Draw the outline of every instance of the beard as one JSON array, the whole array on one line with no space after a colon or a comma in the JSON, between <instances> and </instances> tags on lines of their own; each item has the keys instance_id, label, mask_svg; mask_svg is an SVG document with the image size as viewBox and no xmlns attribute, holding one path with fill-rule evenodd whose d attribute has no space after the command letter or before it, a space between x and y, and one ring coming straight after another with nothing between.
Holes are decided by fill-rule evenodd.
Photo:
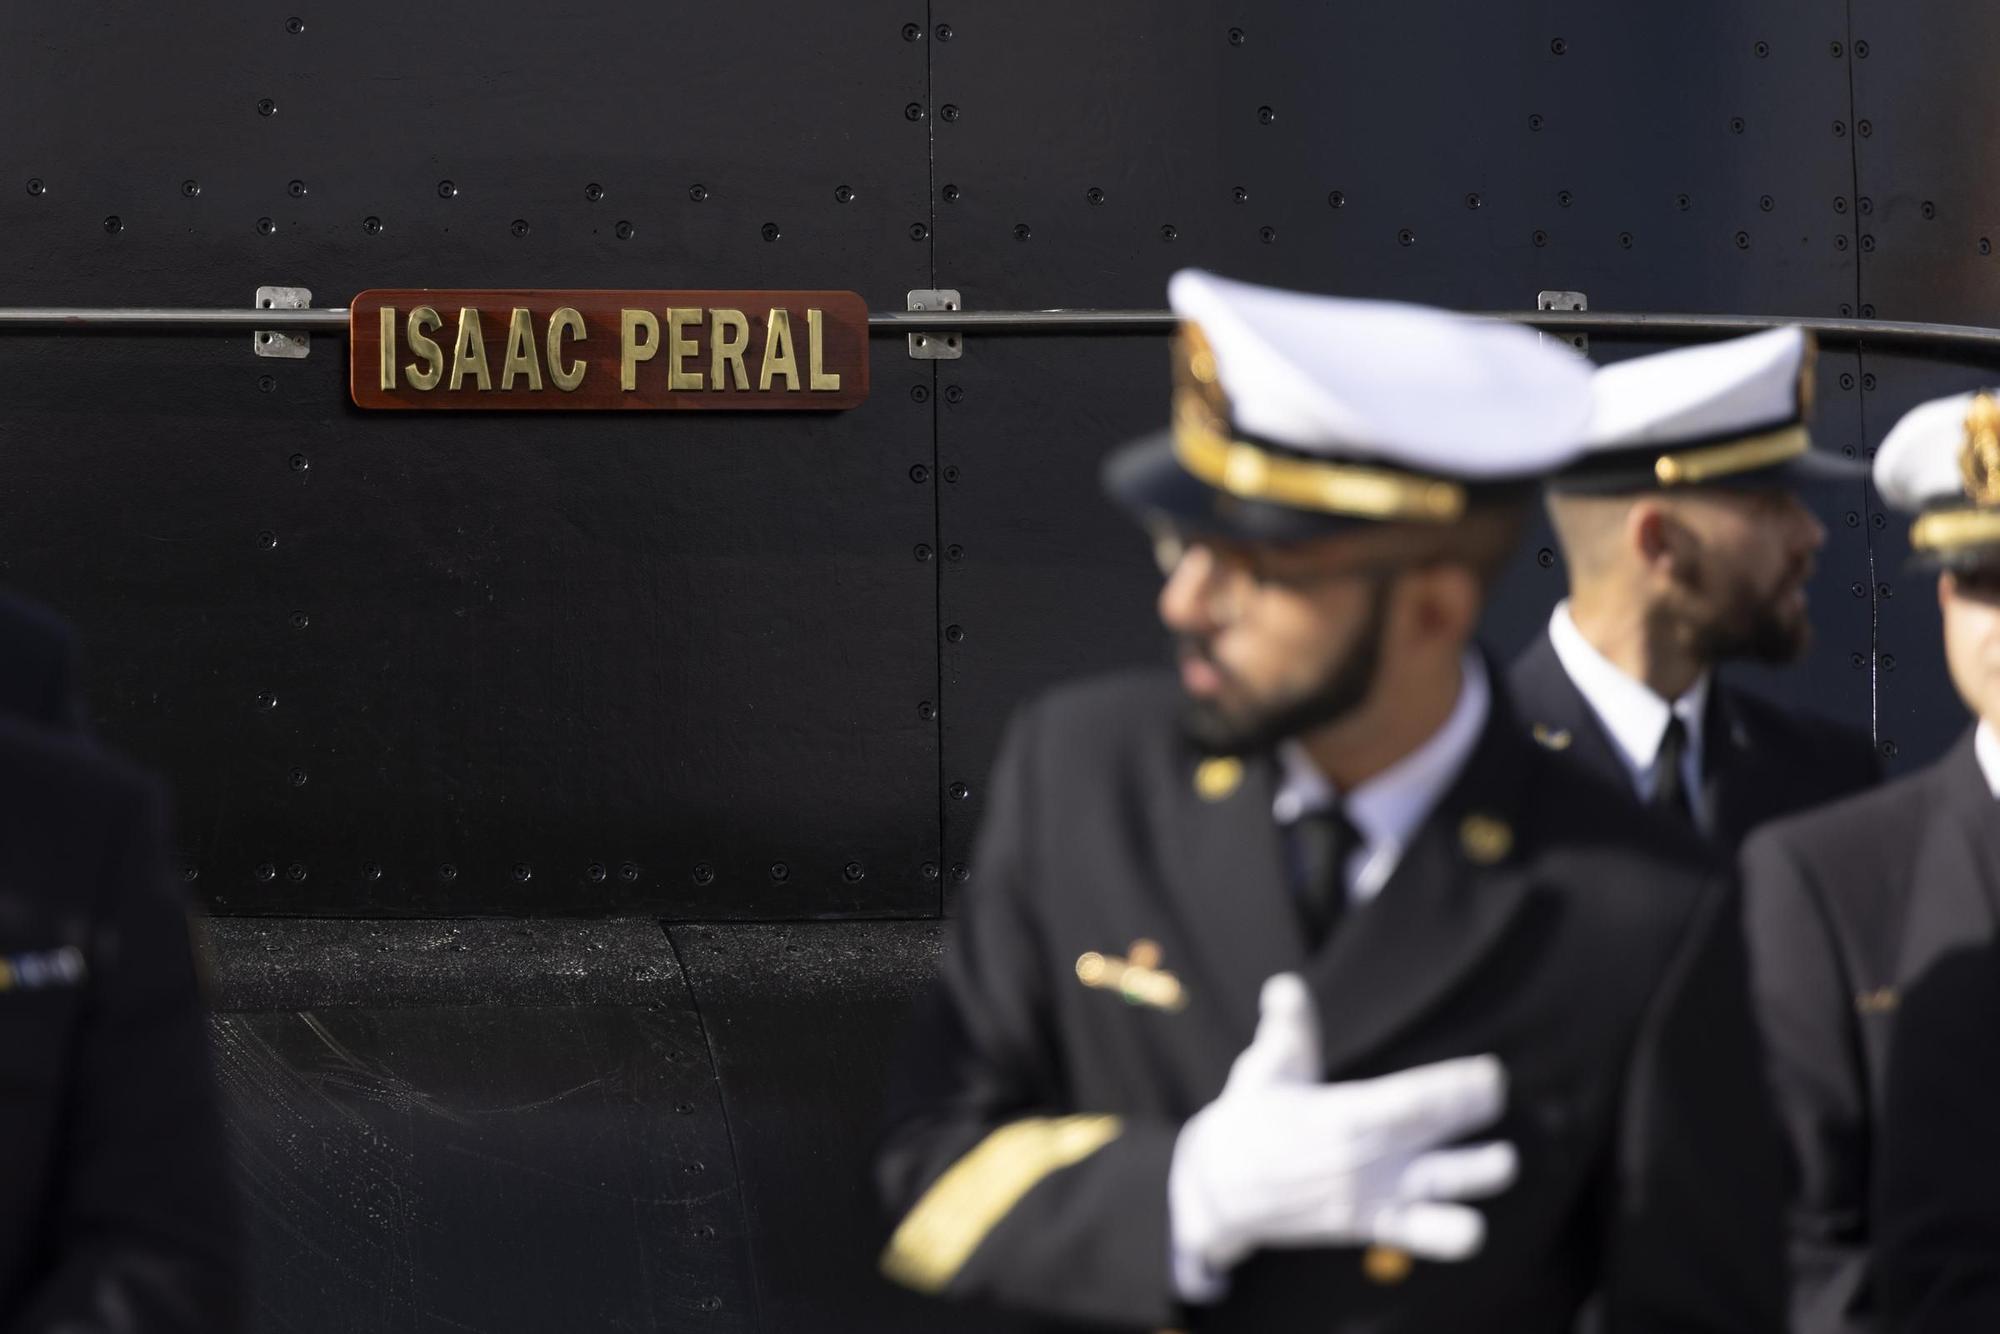
<instances>
[{"instance_id":1,"label":"beard","mask_svg":"<svg viewBox=\"0 0 2000 1334\"><path fill-rule=\"evenodd\" d=\"M1712 664L1735 660L1776 666L1794 663L1803 657L1811 641L1811 619L1804 608L1795 617L1780 610L1781 599L1809 575L1809 567L1802 563L1792 567L1774 591L1759 590L1742 583L1714 587L1710 613L1696 622L1693 633L1693 648L1701 661ZM1702 580L1705 584L1716 585L1715 580ZM1691 591L1703 591L1699 583Z\"/></svg>"},{"instance_id":2,"label":"beard","mask_svg":"<svg viewBox=\"0 0 2000 1334\"><path fill-rule=\"evenodd\" d=\"M1266 750L1282 741L1316 731L1348 717L1371 695L1379 671L1387 617L1389 579L1372 580L1366 619L1345 653L1309 689L1295 697L1270 701L1232 711L1217 700L1188 699L1181 717L1182 732L1193 744L1210 754L1240 754ZM1197 641L1183 641L1182 650L1207 658L1205 646Z\"/></svg>"}]
</instances>

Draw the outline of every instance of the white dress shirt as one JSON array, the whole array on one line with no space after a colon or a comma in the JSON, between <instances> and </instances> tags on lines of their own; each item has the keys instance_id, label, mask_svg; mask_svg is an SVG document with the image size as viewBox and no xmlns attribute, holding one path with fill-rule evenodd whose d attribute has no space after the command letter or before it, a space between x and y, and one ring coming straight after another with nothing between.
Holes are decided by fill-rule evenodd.
<instances>
[{"instance_id":1,"label":"white dress shirt","mask_svg":"<svg viewBox=\"0 0 2000 1334\"><path fill-rule=\"evenodd\" d=\"M1698 827L1710 833L1712 818L1700 796L1703 789L1704 720L1712 675L1705 670L1685 693L1670 703L1644 684L1627 675L1586 639L1573 621L1566 598L1555 607L1548 630L1557 658L1610 737L1642 804L1651 800L1656 785L1654 767L1671 717L1680 717L1688 739L1683 754L1683 780Z\"/></svg>"},{"instance_id":2,"label":"white dress shirt","mask_svg":"<svg viewBox=\"0 0 2000 1334\"><path fill-rule=\"evenodd\" d=\"M1992 724L1982 721L1977 728L1974 741L1975 756L1978 764L1994 797L2000 800L2000 736L1996 736Z\"/></svg>"},{"instance_id":3,"label":"white dress shirt","mask_svg":"<svg viewBox=\"0 0 2000 1334\"><path fill-rule=\"evenodd\" d=\"M1283 776L1272 807L1278 824L1288 827L1305 816L1339 804L1362 839L1343 870L1350 906L1371 902L1388 881L1413 834L1463 768L1484 729L1491 707L1491 687L1484 663L1477 654L1468 652L1463 659L1461 692L1445 724L1422 745L1342 798L1296 739L1278 747Z\"/></svg>"}]
</instances>

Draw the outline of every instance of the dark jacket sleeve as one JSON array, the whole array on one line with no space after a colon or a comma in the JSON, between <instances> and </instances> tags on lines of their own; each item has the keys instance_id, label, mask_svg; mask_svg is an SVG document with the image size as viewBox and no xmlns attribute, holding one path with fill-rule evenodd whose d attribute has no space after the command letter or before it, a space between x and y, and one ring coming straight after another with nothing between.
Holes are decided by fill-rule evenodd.
<instances>
[{"instance_id":1,"label":"dark jacket sleeve","mask_svg":"<svg viewBox=\"0 0 2000 1334\"><path fill-rule=\"evenodd\" d=\"M1795 1328L1830 1334L1860 1334L1873 1329L1869 1240L1870 1120L1869 1095L1854 1007L1857 987L1842 963L1827 905L1811 873L1780 834L1782 826L1750 840L1742 859L1746 930L1751 955L1754 1000L1796 1190L1787 1215L1791 1315Z\"/></svg>"},{"instance_id":2,"label":"dark jacket sleeve","mask_svg":"<svg viewBox=\"0 0 2000 1334\"><path fill-rule=\"evenodd\" d=\"M63 1110L64 1133L46 1242L55 1262L8 1330L17 1334L224 1334L241 1327L236 1220L209 1052L206 1016L198 995L186 911L167 878L161 802L144 789L110 825L89 950L87 992Z\"/></svg>"},{"instance_id":3,"label":"dark jacket sleeve","mask_svg":"<svg viewBox=\"0 0 2000 1334\"><path fill-rule=\"evenodd\" d=\"M1693 1334L1774 1334L1783 1328L1782 1209L1786 1182L1779 1160L1777 1130L1752 1019L1738 895L1726 880L1707 893L1648 1012L1621 1096L1616 1182L1610 1197L1604 1295L1605 1326L1609 1334Z\"/></svg>"},{"instance_id":4,"label":"dark jacket sleeve","mask_svg":"<svg viewBox=\"0 0 2000 1334\"><path fill-rule=\"evenodd\" d=\"M882 1261L887 1275L922 1292L989 1300L1065 1319L1156 1328L1178 1320L1171 1281L1165 1180L1178 1127L1073 1105L1066 1094L1052 1004L1052 984L1034 890L1037 859L1058 850L1039 847L1031 813L1046 774L1037 772L1034 715L1026 712L1011 728L990 784L992 797L967 890L936 985L920 1002L890 1094L890 1124L875 1172L881 1195L898 1224Z\"/></svg>"},{"instance_id":5,"label":"dark jacket sleeve","mask_svg":"<svg viewBox=\"0 0 2000 1334\"><path fill-rule=\"evenodd\" d=\"M1991 940L1947 953L1905 987L1893 1026L1884 1099L1885 1126L1877 1166L1879 1300L1884 1328L1902 1334L1953 1334L2000 1329L2000 1159L1992 1143L2000 1118L2000 1081L1994 1057L2000 1046L2000 948Z\"/></svg>"}]
</instances>

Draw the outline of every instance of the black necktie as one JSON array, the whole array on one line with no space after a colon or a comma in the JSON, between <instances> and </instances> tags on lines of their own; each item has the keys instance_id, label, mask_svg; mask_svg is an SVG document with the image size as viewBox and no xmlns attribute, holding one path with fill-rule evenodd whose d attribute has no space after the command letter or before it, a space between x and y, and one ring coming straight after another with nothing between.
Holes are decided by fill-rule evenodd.
<instances>
[{"instance_id":1,"label":"black necktie","mask_svg":"<svg viewBox=\"0 0 2000 1334\"><path fill-rule=\"evenodd\" d=\"M1650 805L1652 809L1665 813L1692 829L1696 827L1691 798L1685 779L1684 762L1688 741L1686 725L1678 714L1671 714L1652 769L1653 783Z\"/></svg>"},{"instance_id":2,"label":"black necktie","mask_svg":"<svg viewBox=\"0 0 2000 1334\"><path fill-rule=\"evenodd\" d=\"M1337 805L1303 815L1293 827L1299 875L1299 909L1309 949L1315 949L1329 937L1345 910L1348 896L1345 869L1350 856L1364 844L1362 836Z\"/></svg>"}]
</instances>

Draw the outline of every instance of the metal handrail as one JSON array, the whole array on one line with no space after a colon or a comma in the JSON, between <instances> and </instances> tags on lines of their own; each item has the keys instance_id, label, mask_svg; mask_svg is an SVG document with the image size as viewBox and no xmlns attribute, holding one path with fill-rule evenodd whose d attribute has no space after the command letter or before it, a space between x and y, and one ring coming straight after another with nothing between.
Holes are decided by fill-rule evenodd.
<instances>
[{"instance_id":1,"label":"metal handrail","mask_svg":"<svg viewBox=\"0 0 2000 1334\"><path fill-rule=\"evenodd\" d=\"M1978 350L2000 349L2000 329L1947 323L1801 317L1671 313L1503 311L1480 313L1480 317L1510 321L1549 331L1679 339L1734 335L1782 326L1800 326L1828 342L1894 344ZM329 333L347 330L347 308L297 309L243 309L76 307L0 307L0 330L73 331L132 330L145 331L282 330ZM1176 318L1165 310L1104 309L872 312L869 317L870 333L894 336L921 332L1011 334L1164 332L1174 327Z\"/></svg>"}]
</instances>

